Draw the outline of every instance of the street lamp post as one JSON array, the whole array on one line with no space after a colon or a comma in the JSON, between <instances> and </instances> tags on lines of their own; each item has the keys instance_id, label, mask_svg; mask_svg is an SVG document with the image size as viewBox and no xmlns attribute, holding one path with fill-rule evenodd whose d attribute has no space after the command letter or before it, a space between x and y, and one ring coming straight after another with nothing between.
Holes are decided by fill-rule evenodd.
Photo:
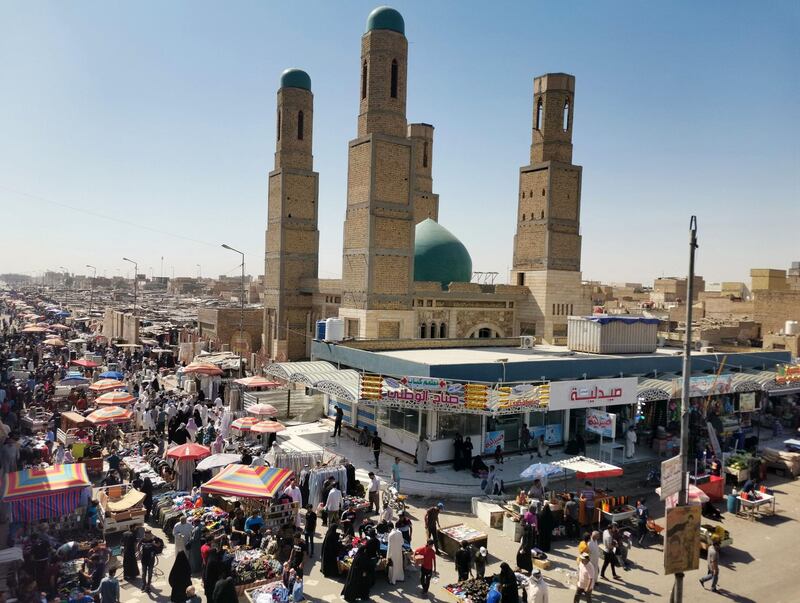
<instances>
[{"instance_id":1,"label":"street lamp post","mask_svg":"<svg viewBox=\"0 0 800 603\"><path fill-rule=\"evenodd\" d=\"M66 312L67 302L67 277L69 273L68 269L63 266L59 266L60 269L64 271L64 281L63 279L64 297L63 308Z\"/></svg>"},{"instance_id":2,"label":"street lamp post","mask_svg":"<svg viewBox=\"0 0 800 603\"><path fill-rule=\"evenodd\" d=\"M198 279L202 279L202 271L201 264L197 263L196 266L198 269Z\"/></svg>"},{"instance_id":3,"label":"street lamp post","mask_svg":"<svg viewBox=\"0 0 800 603\"><path fill-rule=\"evenodd\" d=\"M233 252L240 254L242 259L241 268L241 282L240 305L239 345L239 353L240 363L239 372L241 378L244 375L243 366L242 350L243 338L243 324L244 310L245 288L245 256L243 252L233 248L226 244L222 244L222 247Z\"/></svg>"},{"instance_id":4,"label":"street lamp post","mask_svg":"<svg viewBox=\"0 0 800 603\"><path fill-rule=\"evenodd\" d=\"M91 313L93 306L93 292L95 284L97 268L87 264L86 267L93 269L93 276L91 281L90 292L89 315Z\"/></svg>"},{"instance_id":5,"label":"street lamp post","mask_svg":"<svg viewBox=\"0 0 800 603\"><path fill-rule=\"evenodd\" d=\"M133 314L135 321L137 316L136 306L137 302L138 280L138 263L130 259L123 257L122 259L134 265L134 293Z\"/></svg>"}]
</instances>

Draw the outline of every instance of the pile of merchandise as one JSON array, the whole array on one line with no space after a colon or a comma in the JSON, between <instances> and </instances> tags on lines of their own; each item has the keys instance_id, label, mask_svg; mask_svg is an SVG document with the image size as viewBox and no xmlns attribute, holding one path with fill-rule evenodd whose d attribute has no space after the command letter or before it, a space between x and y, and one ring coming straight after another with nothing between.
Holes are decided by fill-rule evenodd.
<instances>
[{"instance_id":1,"label":"pile of merchandise","mask_svg":"<svg viewBox=\"0 0 800 603\"><path fill-rule=\"evenodd\" d=\"M771 467L789 472L792 476L796 476L800 475L800 453L782 451L769 448L765 448L762 453L762 459Z\"/></svg>"},{"instance_id":2,"label":"pile of merchandise","mask_svg":"<svg viewBox=\"0 0 800 603\"><path fill-rule=\"evenodd\" d=\"M247 592L254 603L286 603L289 599L289 591L280 580L256 588Z\"/></svg>"},{"instance_id":3,"label":"pile of merchandise","mask_svg":"<svg viewBox=\"0 0 800 603\"><path fill-rule=\"evenodd\" d=\"M470 579L454 584L447 585L445 589L457 598L467 602L480 603L486 601L487 596L489 589L489 583L486 579L477 578Z\"/></svg>"},{"instance_id":4,"label":"pile of merchandise","mask_svg":"<svg viewBox=\"0 0 800 603\"><path fill-rule=\"evenodd\" d=\"M166 482L156 470L152 466L150 462L144 457L136 455L129 455L122 459L123 464L130 469L133 473L138 474L141 479L150 478L153 485L154 489L160 489L167 486Z\"/></svg>"},{"instance_id":5,"label":"pile of merchandise","mask_svg":"<svg viewBox=\"0 0 800 603\"><path fill-rule=\"evenodd\" d=\"M347 495L343 497L342 508L343 510L352 509L357 512L366 510L370 508L371 503L365 499L355 496L351 496Z\"/></svg>"},{"instance_id":6,"label":"pile of merchandise","mask_svg":"<svg viewBox=\"0 0 800 603\"><path fill-rule=\"evenodd\" d=\"M265 552L259 549L247 550L240 549L234 552L234 558L232 562L232 573L234 577L234 581L236 585L247 584L258 581L265 580L271 580L281 576L282 570L282 564L278 561L267 557Z\"/></svg>"}]
</instances>

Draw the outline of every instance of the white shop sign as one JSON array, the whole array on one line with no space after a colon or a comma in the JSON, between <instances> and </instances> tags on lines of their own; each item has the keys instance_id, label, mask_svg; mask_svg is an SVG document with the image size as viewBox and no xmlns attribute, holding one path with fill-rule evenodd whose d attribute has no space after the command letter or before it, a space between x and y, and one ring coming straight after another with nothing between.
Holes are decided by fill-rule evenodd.
<instances>
[{"instance_id":1,"label":"white shop sign","mask_svg":"<svg viewBox=\"0 0 800 603\"><path fill-rule=\"evenodd\" d=\"M637 377L621 378L569 381L550 381L550 400L549 407L550 411L620 405L631 405L637 403L638 383Z\"/></svg>"}]
</instances>

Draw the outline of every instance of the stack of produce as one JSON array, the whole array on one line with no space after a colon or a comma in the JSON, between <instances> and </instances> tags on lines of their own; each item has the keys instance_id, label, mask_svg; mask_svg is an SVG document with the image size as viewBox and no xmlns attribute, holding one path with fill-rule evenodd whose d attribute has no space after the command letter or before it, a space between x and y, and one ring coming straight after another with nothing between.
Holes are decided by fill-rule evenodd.
<instances>
[{"instance_id":1,"label":"stack of produce","mask_svg":"<svg viewBox=\"0 0 800 603\"><path fill-rule=\"evenodd\" d=\"M762 459L774 468L782 469L789 472L792 476L796 476L800 475L800 453L788 452L767 448L762 451Z\"/></svg>"}]
</instances>

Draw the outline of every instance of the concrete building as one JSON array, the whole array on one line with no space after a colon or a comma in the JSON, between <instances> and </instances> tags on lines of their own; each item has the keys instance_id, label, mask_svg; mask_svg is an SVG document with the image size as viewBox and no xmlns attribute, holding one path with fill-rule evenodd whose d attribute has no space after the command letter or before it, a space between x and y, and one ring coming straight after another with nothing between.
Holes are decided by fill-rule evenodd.
<instances>
[{"instance_id":1,"label":"concrete building","mask_svg":"<svg viewBox=\"0 0 800 603\"><path fill-rule=\"evenodd\" d=\"M199 308L197 313L198 319L198 333L199 339L214 344L210 347L216 351L228 350L246 357L260 348L263 322L263 310L259 308L245 308L243 314L240 308ZM242 328L242 337L239 336L241 322Z\"/></svg>"},{"instance_id":2,"label":"concrete building","mask_svg":"<svg viewBox=\"0 0 800 603\"><path fill-rule=\"evenodd\" d=\"M751 290L755 292L758 291L783 291L789 289L787 278L787 274L785 270L773 269L763 269L755 268L750 270L751 280Z\"/></svg>"}]
</instances>

